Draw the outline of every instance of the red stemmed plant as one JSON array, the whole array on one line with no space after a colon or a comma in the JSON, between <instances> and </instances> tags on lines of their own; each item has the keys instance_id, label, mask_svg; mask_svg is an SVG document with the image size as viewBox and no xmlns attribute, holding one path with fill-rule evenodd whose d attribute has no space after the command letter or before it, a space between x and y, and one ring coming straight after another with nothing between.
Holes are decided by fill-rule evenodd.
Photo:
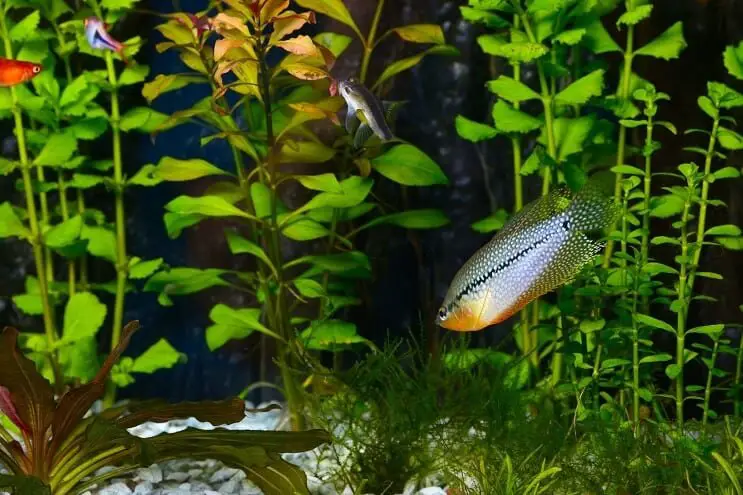
<instances>
[{"instance_id":1,"label":"red stemmed plant","mask_svg":"<svg viewBox=\"0 0 743 495\"><path fill-rule=\"evenodd\" d=\"M159 461L183 457L198 459L217 459L232 467L239 468L267 494L307 493L305 474L298 468L282 459L279 453L307 451L329 440L328 434L321 430L298 432L261 431L199 430L191 429L172 434L143 439L129 434L128 429L141 423L193 417L214 424L234 423L244 418L245 403L237 398L211 402L168 404L157 401L112 408L98 415L85 416L94 402L103 396L109 373L125 349L138 326L136 321L126 326L120 342L109 355L95 378L87 384L69 389L56 399L52 385L37 371L33 362L24 356L17 345L18 331L6 327L0 335L0 410L17 428L16 432L0 426L0 464L5 465L11 474L0 476L0 488L24 495L50 494L61 495L82 493L91 486ZM115 466L113 470L97 475L98 470L106 466Z\"/></svg>"}]
</instances>

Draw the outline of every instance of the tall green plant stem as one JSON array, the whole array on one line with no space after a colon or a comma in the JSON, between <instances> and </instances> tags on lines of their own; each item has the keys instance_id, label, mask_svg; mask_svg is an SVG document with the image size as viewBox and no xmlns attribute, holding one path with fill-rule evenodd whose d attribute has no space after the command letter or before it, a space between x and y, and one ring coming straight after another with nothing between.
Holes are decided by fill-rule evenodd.
<instances>
[{"instance_id":1,"label":"tall green plant stem","mask_svg":"<svg viewBox=\"0 0 743 495\"><path fill-rule=\"evenodd\" d=\"M123 169L121 143L120 114L118 95L117 78L112 53L107 51L105 56L108 78L111 87L111 112L110 119L113 137L114 195L116 242L116 288L112 331L111 338L111 349L112 351L119 345L122 329L126 287L128 276L128 257L126 249L126 224L123 193L124 195L125 183L123 177ZM112 407L116 397L116 388L113 382L109 381L104 399L104 407Z\"/></svg>"},{"instance_id":2,"label":"tall green plant stem","mask_svg":"<svg viewBox=\"0 0 743 495\"><path fill-rule=\"evenodd\" d=\"M688 302L687 289L688 284L687 277L687 272L688 264L687 260L688 252L688 225L691 203L691 197L686 197L681 220L681 249L679 279L677 292L679 306L677 312L677 323L676 334L677 338L676 357L676 364L678 368L678 374L676 378L676 391L675 395L676 407L677 423L681 428L684 422L683 411L684 389L685 340L686 328L686 318Z\"/></svg>"},{"instance_id":3,"label":"tall green plant stem","mask_svg":"<svg viewBox=\"0 0 743 495\"><path fill-rule=\"evenodd\" d=\"M714 341L713 348L710 360L704 395L703 410L702 422L703 426L706 426L709 418L709 410L712 386L713 375L719 351L719 342L721 335L719 333L713 337Z\"/></svg>"},{"instance_id":4,"label":"tall green plant stem","mask_svg":"<svg viewBox=\"0 0 743 495\"><path fill-rule=\"evenodd\" d=\"M514 188L514 213L519 212L523 207L523 182L521 172L523 157L522 159L521 139L515 134L511 139L513 156ZM528 311L528 307L520 310L520 327L522 343L522 354L525 356L529 354L532 347ZM521 65L518 63L513 63L513 78L517 81L521 82ZM519 15L514 15L513 24L515 29L518 29L520 25L520 19ZM516 101L513 106L518 110L521 105Z\"/></svg>"},{"instance_id":5,"label":"tall green plant stem","mask_svg":"<svg viewBox=\"0 0 743 495\"><path fill-rule=\"evenodd\" d=\"M705 158L704 171L704 178L702 181L702 187L696 236L693 251L692 263L690 268L689 281L689 292L692 293L696 274L698 270L702 251L706 228L706 221L710 182L706 179L710 176L712 162L714 155L718 137L719 124L720 120L718 115L714 119L711 133L709 139L708 146Z\"/></svg>"},{"instance_id":6,"label":"tall green plant stem","mask_svg":"<svg viewBox=\"0 0 743 495\"><path fill-rule=\"evenodd\" d=\"M365 85L367 76L368 70L375 43L376 36L385 2L385 0L378 0L377 5L368 36L366 40L362 40L364 50L360 72L360 82Z\"/></svg>"},{"instance_id":7,"label":"tall green plant stem","mask_svg":"<svg viewBox=\"0 0 743 495\"><path fill-rule=\"evenodd\" d=\"M277 143L273 128L272 98L270 85L271 73L266 60L265 44L260 43L258 47L260 91L263 102L266 121L267 141L267 150L266 169L270 178L271 198L271 215L269 219L269 245L271 261L276 269L276 275L278 287L275 298L275 322L279 330L279 334L287 345L294 339L293 330L290 320L289 310L286 304L286 292L283 269L283 263L279 235L279 227L277 219L279 170L276 154ZM291 351L288 345L279 346L280 351L279 364L286 399L293 430L304 430L304 419L301 413L300 403L301 395L298 385L291 372Z\"/></svg>"},{"instance_id":8,"label":"tall green plant stem","mask_svg":"<svg viewBox=\"0 0 743 495\"><path fill-rule=\"evenodd\" d=\"M736 418L741 417L741 413L743 410L743 403L741 400L741 376L743 372L743 335L741 335L739 339L739 345L736 357L736 364L733 389L735 394L734 405L734 414Z\"/></svg>"},{"instance_id":9,"label":"tall green plant stem","mask_svg":"<svg viewBox=\"0 0 743 495\"><path fill-rule=\"evenodd\" d=\"M10 87L11 102L21 167L21 171L30 230L30 238L38 280L42 309L44 328L51 365L54 372L56 385L61 385L61 375L54 351L58 337L49 297L49 289L47 275L42 246L42 238L33 190L28 153L26 146L24 125L16 91L14 87ZM5 58L13 59L12 47L8 33L4 11L0 15L0 30L4 43ZM0 7L4 7L4 3L0 2Z\"/></svg>"},{"instance_id":10,"label":"tall green plant stem","mask_svg":"<svg viewBox=\"0 0 743 495\"><path fill-rule=\"evenodd\" d=\"M637 268L641 269L648 263L649 257L650 217L650 205L652 174L652 155L653 131L654 124L652 115L648 115L646 127L646 140L645 145L646 151L644 173L643 184L644 188L643 192L642 217L641 252L640 266ZM647 296L642 296L642 309L646 314L648 310L648 300ZM637 294L635 291L634 295L635 301L637 298Z\"/></svg>"},{"instance_id":11,"label":"tall green plant stem","mask_svg":"<svg viewBox=\"0 0 743 495\"><path fill-rule=\"evenodd\" d=\"M556 143L554 133L553 95L551 90L551 86L548 82L542 61L537 59L537 70L541 93L540 97L542 102L545 116L545 128L547 139L547 150L548 154L553 160L557 161ZM531 26L527 14L519 7L518 15L523 23L527 35L531 43L537 43L537 39ZM549 193L552 175L551 167L544 167L543 171L542 192L542 196L546 196ZM533 326L539 323L539 299L537 298L531 303L532 315L534 321ZM531 337L531 346L534 350L538 345L537 336L535 332L532 336L531 328L528 332ZM535 351L531 353L534 366L538 368L539 364L539 354Z\"/></svg>"},{"instance_id":12,"label":"tall green plant stem","mask_svg":"<svg viewBox=\"0 0 743 495\"><path fill-rule=\"evenodd\" d=\"M620 100L620 104L626 102L629 98L634 46L634 26L630 24L627 28L627 36L624 54L624 62L619 86L617 94ZM619 130L616 159L616 166L624 166L627 136L627 127L620 125ZM613 250L613 240L610 239L607 243L604 254L603 267L608 268L610 263ZM621 182L623 178L623 174L619 171L616 175L615 192L615 201L621 199ZM632 9L634 4L633 0L628 0L627 5L628 11Z\"/></svg>"}]
</instances>

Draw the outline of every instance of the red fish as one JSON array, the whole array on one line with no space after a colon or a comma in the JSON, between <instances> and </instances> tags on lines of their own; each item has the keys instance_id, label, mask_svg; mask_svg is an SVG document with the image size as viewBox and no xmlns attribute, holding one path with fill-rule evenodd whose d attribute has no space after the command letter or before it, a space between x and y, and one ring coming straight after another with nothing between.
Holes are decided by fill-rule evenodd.
<instances>
[{"instance_id":1,"label":"red fish","mask_svg":"<svg viewBox=\"0 0 743 495\"><path fill-rule=\"evenodd\" d=\"M105 23L96 17L88 17L84 20L85 34L86 38L90 46L95 49L106 49L118 53L124 62L129 63L124 53L124 45L120 42L114 39L107 31L107 27Z\"/></svg>"},{"instance_id":2,"label":"red fish","mask_svg":"<svg viewBox=\"0 0 743 495\"><path fill-rule=\"evenodd\" d=\"M38 75L43 70L40 64L24 61L0 58L0 87L7 87L12 86L26 82Z\"/></svg>"}]
</instances>

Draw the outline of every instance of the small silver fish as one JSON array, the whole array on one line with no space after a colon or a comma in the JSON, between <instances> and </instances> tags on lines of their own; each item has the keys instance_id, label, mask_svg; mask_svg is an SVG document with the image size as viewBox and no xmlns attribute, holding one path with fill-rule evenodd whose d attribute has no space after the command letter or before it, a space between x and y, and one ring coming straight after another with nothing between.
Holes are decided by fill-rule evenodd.
<instances>
[{"instance_id":1,"label":"small silver fish","mask_svg":"<svg viewBox=\"0 0 743 495\"><path fill-rule=\"evenodd\" d=\"M346 129L351 135L360 134L365 132L364 127L368 127L383 141L392 140L394 136L385 118L386 113L384 106L377 97L355 78L348 78L350 79L338 81L338 91L347 103L347 112L345 124ZM366 122L358 125L359 120L357 116L358 111L362 112ZM356 130L358 126L358 133Z\"/></svg>"},{"instance_id":2,"label":"small silver fish","mask_svg":"<svg viewBox=\"0 0 743 495\"><path fill-rule=\"evenodd\" d=\"M476 331L506 320L535 299L572 280L587 263L602 249L603 243L591 240L585 232L601 230L613 223L620 210L612 198L605 194L592 178L577 194L564 187L556 189L547 195L527 205L519 212L485 245L474 254L455 275L436 317L438 325L449 330L462 331Z\"/></svg>"}]
</instances>

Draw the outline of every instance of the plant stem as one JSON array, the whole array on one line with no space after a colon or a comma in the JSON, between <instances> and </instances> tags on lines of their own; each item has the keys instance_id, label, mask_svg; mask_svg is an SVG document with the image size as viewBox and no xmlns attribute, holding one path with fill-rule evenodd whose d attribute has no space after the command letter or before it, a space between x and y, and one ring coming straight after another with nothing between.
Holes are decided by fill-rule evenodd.
<instances>
[{"instance_id":1,"label":"plant stem","mask_svg":"<svg viewBox=\"0 0 743 495\"><path fill-rule=\"evenodd\" d=\"M704 172L702 183L702 187L696 236L693 248L693 254L689 277L689 289L690 295L693 289L696 274L698 270L705 234L707 209L710 183L707 179L711 173L711 166L714 155L717 142L719 125L719 116L714 119L712 130L709 138L708 147L705 159Z\"/></svg>"},{"instance_id":2,"label":"plant stem","mask_svg":"<svg viewBox=\"0 0 743 495\"><path fill-rule=\"evenodd\" d=\"M286 293L284 285L283 260L280 243L278 222L277 218L278 194L277 186L279 179L278 161L276 155L277 143L273 128L273 115L270 82L271 75L266 60L266 52L262 42L258 47L260 89L263 102L266 122L267 142L267 156L265 166L270 179L271 195L271 215L269 220L270 240L268 244L270 251L269 255L276 269L276 275L278 287L275 298L275 321L278 326L279 334L285 341L279 343L279 366L293 430L304 430L304 419L301 413L300 401L301 393L290 369L290 348L287 344L294 339L293 330L291 325L289 311L286 306Z\"/></svg>"},{"instance_id":3,"label":"plant stem","mask_svg":"<svg viewBox=\"0 0 743 495\"><path fill-rule=\"evenodd\" d=\"M741 376L743 372L743 331L739 337L739 345L736 357L736 365L733 391L734 389L734 414L736 418L740 418L743 408L743 404L741 400L741 395L743 391L741 388Z\"/></svg>"},{"instance_id":4,"label":"plant stem","mask_svg":"<svg viewBox=\"0 0 743 495\"><path fill-rule=\"evenodd\" d=\"M87 253L84 253L80 259L80 286L82 290L87 290L88 282L88 260ZM76 201L78 214L84 217L86 209L84 194L82 189L78 189L76 192Z\"/></svg>"},{"instance_id":5,"label":"plant stem","mask_svg":"<svg viewBox=\"0 0 743 495\"><path fill-rule=\"evenodd\" d=\"M126 286L128 275L128 258L126 248L126 222L123 197L125 186L123 175L123 169L121 143L120 116L118 94L117 77L114 65L112 53L107 51L105 57L109 83L111 84L111 124L113 136L114 193L115 207L116 247L116 270L117 278L111 342L111 350L115 349L120 342L125 300ZM103 403L105 408L114 405L116 395L116 386L109 380Z\"/></svg>"},{"instance_id":6,"label":"plant stem","mask_svg":"<svg viewBox=\"0 0 743 495\"><path fill-rule=\"evenodd\" d=\"M677 330L676 364L678 367L678 375L676 378L676 405L677 423L679 427L682 427L684 422L683 411L684 389L684 381L685 337L686 327L687 297L686 291L687 283L687 273L688 239L687 235L690 205L690 198L687 197L684 205L681 222L681 245L680 268L678 288L678 299L679 305L677 315Z\"/></svg>"},{"instance_id":7,"label":"plant stem","mask_svg":"<svg viewBox=\"0 0 743 495\"><path fill-rule=\"evenodd\" d=\"M629 24L627 34L624 56L624 63L619 87L617 96L620 98L620 104L624 104L629 97L632 68L634 44L634 26ZM620 123L616 157L616 166L624 165L627 134L627 128ZM604 254L603 267L608 268L611 260L611 256L613 249L613 240L610 239L607 243ZM623 177L623 173L617 173L615 187L615 200L619 200L621 196L621 182ZM633 0L628 0L627 5L628 12L633 8Z\"/></svg>"},{"instance_id":8,"label":"plant stem","mask_svg":"<svg viewBox=\"0 0 743 495\"><path fill-rule=\"evenodd\" d=\"M712 353L710 360L704 395L703 410L702 425L706 426L708 421L709 413L709 407L712 387L713 373L718 355L720 335L719 334L714 337L714 341Z\"/></svg>"},{"instance_id":9,"label":"plant stem","mask_svg":"<svg viewBox=\"0 0 743 495\"><path fill-rule=\"evenodd\" d=\"M641 256L638 270L641 270L648 263L649 257L650 217L650 203L651 191L652 169L652 153L648 152L652 149L653 139L653 130L654 124L652 115L648 115L646 127L646 150L644 176L643 180L644 184L642 211ZM649 309L648 296L642 296L642 312L647 313ZM635 293L633 298L637 299L637 293Z\"/></svg>"},{"instance_id":10,"label":"plant stem","mask_svg":"<svg viewBox=\"0 0 743 495\"><path fill-rule=\"evenodd\" d=\"M378 28L385 2L385 0L378 0L377 6L375 12L368 37L364 43L364 53L362 59L360 77L360 82L365 85L369 65L371 58Z\"/></svg>"},{"instance_id":11,"label":"plant stem","mask_svg":"<svg viewBox=\"0 0 743 495\"><path fill-rule=\"evenodd\" d=\"M59 173L57 178L61 213L63 222L69 220L70 218L69 208L67 198L67 187L62 173ZM71 258L66 261L68 276L68 288L69 296L72 297L76 291L76 276L75 263Z\"/></svg>"},{"instance_id":12,"label":"plant stem","mask_svg":"<svg viewBox=\"0 0 743 495\"><path fill-rule=\"evenodd\" d=\"M55 378L55 385L61 386L62 377L56 357L56 344L58 337L49 296L49 288L42 246L43 241L33 193L33 184L31 179L29 158L26 146L24 125L15 87L10 86L10 91L16 136L18 147L25 198L30 230L30 237L39 286L39 294L41 299L43 320L49 357ZM8 33L5 16L0 12L0 32L4 41L5 58L13 59L12 47Z\"/></svg>"}]
</instances>

